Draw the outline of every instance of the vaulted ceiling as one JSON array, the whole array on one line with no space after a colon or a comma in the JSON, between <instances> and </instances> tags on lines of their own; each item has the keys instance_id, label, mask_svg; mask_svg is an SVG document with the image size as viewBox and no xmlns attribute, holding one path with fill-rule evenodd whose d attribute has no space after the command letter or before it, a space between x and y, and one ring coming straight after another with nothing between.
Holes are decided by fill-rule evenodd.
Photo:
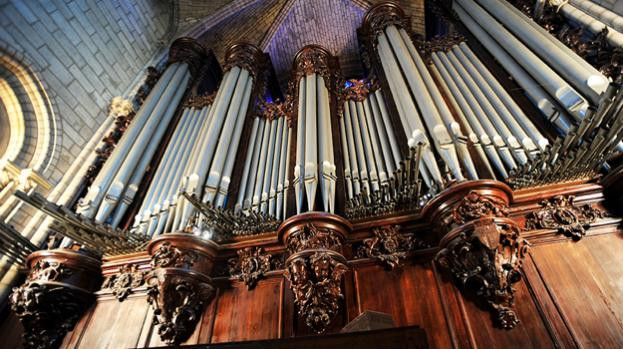
<instances>
[{"instance_id":1,"label":"vaulted ceiling","mask_svg":"<svg viewBox=\"0 0 623 349\"><path fill-rule=\"evenodd\" d=\"M174 30L177 35L189 35L199 38L212 49L221 63L226 49L235 42L246 42L258 45L261 49L269 54L282 87L285 86L295 53L302 47L309 44L320 44L339 57L342 72L347 77L360 77L363 73L363 68L359 53L356 31L360 26L367 9L381 0L226 0L217 1L180 0L174 2ZM424 0L403 0L398 2L412 18L414 32L424 34Z\"/></svg>"}]
</instances>

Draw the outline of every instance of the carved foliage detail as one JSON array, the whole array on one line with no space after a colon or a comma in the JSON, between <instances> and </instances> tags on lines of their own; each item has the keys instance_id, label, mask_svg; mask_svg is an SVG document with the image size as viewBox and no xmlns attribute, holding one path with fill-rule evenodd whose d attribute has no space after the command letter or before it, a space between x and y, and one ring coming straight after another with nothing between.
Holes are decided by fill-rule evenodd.
<instances>
[{"instance_id":1,"label":"carved foliage detail","mask_svg":"<svg viewBox=\"0 0 623 349\"><path fill-rule=\"evenodd\" d=\"M142 286L144 284L146 272L139 270L139 266L136 264L131 265L125 265L121 267L118 274L114 274L107 277L102 285L102 289L111 289L112 293L120 302L124 300L132 293L132 289Z\"/></svg>"},{"instance_id":2,"label":"carved foliage detail","mask_svg":"<svg viewBox=\"0 0 623 349\"><path fill-rule=\"evenodd\" d=\"M518 324L519 320L512 308L514 300L514 291L513 284L521 280L520 268L523 259L526 255L528 250L528 242L520 237L520 230L516 226L508 224L497 224L484 222L473 229L462 233L446 247L437 254L436 261L443 268L450 272L461 289L470 292L491 309L497 326L506 329L514 328Z\"/></svg>"},{"instance_id":3,"label":"carved foliage detail","mask_svg":"<svg viewBox=\"0 0 623 349\"><path fill-rule=\"evenodd\" d=\"M315 73L322 76L327 81L331 81L331 70L329 66L329 60L330 58L327 52L323 50L314 48L304 48L299 54L295 63L295 81L298 82L301 77Z\"/></svg>"},{"instance_id":4,"label":"carved foliage detail","mask_svg":"<svg viewBox=\"0 0 623 349\"><path fill-rule=\"evenodd\" d=\"M373 230L374 237L368 238L363 240L364 245L359 248L357 254L358 257L377 259L391 269L401 265L401 260L407 257L408 253L415 248L426 248L428 245L412 236L405 236L399 232L399 226L385 226Z\"/></svg>"},{"instance_id":5,"label":"carved foliage detail","mask_svg":"<svg viewBox=\"0 0 623 349\"><path fill-rule=\"evenodd\" d=\"M325 331L338 311L339 307L339 300L343 298L341 291L341 282L344 274L348 269L344 263L327 251L319 251L309 256L302 256L292 259L284 273L291 285L299 315L304 319L306 324L316 332L321 333Z\"/></svg>"},{"instance_id":6,"label":"carved foliage detail","mask_svg":"<svg viewBox=\"0 0 623 349\"><path fill-rule=\"evenodd\" d=\"M197 261L198 257L196 253L192 251L182 251L176 247L172 246L170 242L164 242L152 256L151 265L153 269L170 267L175 268L187 268L193 265Z\"/></svg>"},{"instance_id":7,"label":"carved foliage detail","mask_svg":"<svg viewBox=\"0 0 623 349\"><path fill-rule=\"evenodd\" d=\"M255 247L247 247L237 251L238 258L231 258L228 262L230 275L238 278L239 280L244 282L249 290L255 287L258 281L263 278L264 274L270 271L273 264L271 255L264 252L263 248Z\"/></svg>"},{"instance_id":8,"label":"carved foliage detail","mask_svg":"<svg viewBox=\"0 0 623 349\"><path fill-rule=\"evenodd\" d=\"M325 249L339 252L341 248L342 240L338 233L328 228L319 228L312 224L306 224L301 229L296 232L291 234L287 239L287 246L290 253L293 253L311 249Z\"/></svg>"},{"instance_id":9,"label":"carved foliage detail","mask_svg":"<svg viewBox=\"0 0 623 349\"><path fill-rule=\"evenodd\" d=\"M557 196L547 200L540 201L541 209L528 215L525 226L526 230L545 229L555 229L560 233L572 238L574 240L580 240L586 233L586 231L594 221L605 216L604 212L595 208L588 204L578 207L573 204L574 200L574 196Z\"/></svg>"},{"instance_id":10,"label":"carved foliage detail","mask_svg":"<svg viewBox=\"0 0 623 349\"><path fill-rule=\"evenodd\" d=\"M460 224L486 216L501 217L508 217L508 206L505 201L494 196L485 196L475 191L471 191L452 212L452 217L455 223Z\"/></svg>"},{"instance_id":11,"label":"carved foliage detail","mask_svg":"<svg viewBox=\"0 0 623 349\"><path fill-rule=\"evenodd\" d=\"M61 280L73 273L63 263L39 260L33 267L25 283L19 287L14 288L9 300L12 310L20 320L24 328L23 339L24 348L56 348L60 346L67 332L71 331L77 321L92 299L90 295L73 288L62 286Z\"/></svg>"},{"instance_id":12,"label":"carved foliage detail","mask_svg":"<svg viewBox=\"0 0 623 349\"><path fill-rule=\"evenodd\" d=\"M154 309L153 324L159 325L158 330L161 339L170 344L178 344L186 341L193 332L197 323L201 317L204 305L211 295L213 290L209 284L185 275L168 275L164 269L159 269L154 271L149 279L148 296L148 302Z\"/></svg>"}]
</instances>

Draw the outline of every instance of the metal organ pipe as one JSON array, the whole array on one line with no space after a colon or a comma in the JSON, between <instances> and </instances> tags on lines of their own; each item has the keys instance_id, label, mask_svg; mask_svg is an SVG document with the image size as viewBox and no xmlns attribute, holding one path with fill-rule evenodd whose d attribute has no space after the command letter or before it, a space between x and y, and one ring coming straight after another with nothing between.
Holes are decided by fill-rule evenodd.
<instances>
[{"instance_id":1,"label":"metal organ pipe","mask_svg":"<svg viewBox=\"0 0 623 349\"><path fill-rule=\"evenodd\" d=\"M150 118L152 112L159 101L164 91L170 84L172 79L180 67L180 63L174 63L168 67L162 75L137 113L129 127L122 137L109 158L104 164L98 175L90 187L85 197L81 199L76 212L88 218L93 218L97 212L106 193L107 193L115 175L119 170L128 154L131 150L137 137L139 136L144 126Z\"/></svg>"},{"instance_id":2,"label":"metal organ pipe","mask_svg":"<svg viewBox=\"0 0 623 349\"><path fill-rule=\"evenodd\" d=\"M561 45L557 45L545 37L550 34L543 29L539 30L525 22L525 16L518 11L513 11L508 7L495 0L463 0L462 3L476 1L523 42L534 52L540 56L559 72L563 76L569 80L571 84L594 104L599 103L599 97L606 89L609 83L606 77L586 63L582 64L572 57L576 54L568 48Z\"/></svg>"},{"instance_id":3,"label":"metal organ pipe","mask_svg":"<svg viewBox=\"0 0 623 349\"><path fill-rule=\"evenodd\" d=\"M235 211L238 212L243 209L243 205L245 197L245 192L248 184L247 183L250 177L251 165L253 158L254 152L257 147L257 139L258 135L261 131L259 128L260 122L260 118L256 116L253 120L252 128L248 144L244 167L240 184L237 201L235 207Z\"/></svg>"},{"instance_id":4,"label":"metal organ pipe","mask_svg":"<svg viewBox=\"0 0 623 349\"><path fill-rule=\"evenodd\" d=\"M296 164L294 169L295 193L297 205L297 213L302 212L304 196L307 200L307 210L312 211L318 209L315 205L318 186L320 184L320 194L324 212L334 213L335 209L336 168L334 159L331 123L330 94L327 86L331 86L332 80L330 62L333 58L325 49L315 45L308 45L301 49L296 55L294 63L294 76L298 83L298 112L297 149Z\"/></svg>"},{"instance_id":5,"label":"metal organ pipe","mask_svg":"<svg viewBox=\"0 0 623 349\"><path fill-rule=\"evenodd\" d=\"M460 18L468 27L471 31L474 25L480 26L519 62L523 68L527 71L562 105L570 112L577 115L580 119L588 106L588 104L582 95L573 88L533 52L514 36L482 8L472 0L458 0L453 3L453 9L456 11ZM470 25L466 23L470 20L466 17L473 17L474 19Z\"/></svg>"},{"instance_id":6,"label":"metal organ pipe","mask_svg":"<svg viewBox=\"0 0 623 349\"><path fill-rule=\"evenodd\" d=\"M461 20L495 58L522 88L525 94L547 119L558 127L565 133L567 133L571 125L569 118L558 110L557 103L510 55L488 34L485 30L460 7L456 7L455 9ZM579 119L581 114L583 115L584 111L570 110Z\"/></svg>"}]
</instances>

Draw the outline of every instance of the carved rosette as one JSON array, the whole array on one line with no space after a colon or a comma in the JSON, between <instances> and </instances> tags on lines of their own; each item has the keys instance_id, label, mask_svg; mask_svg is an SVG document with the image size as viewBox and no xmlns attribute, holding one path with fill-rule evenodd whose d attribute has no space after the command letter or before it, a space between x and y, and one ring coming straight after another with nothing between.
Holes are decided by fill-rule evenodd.
<instances>
[{"instance_id":1,"label":"carved rosette","mask_svg":"<svg viewBox=\"0 0 623 349\"><path fill-rule=\"evenodd\" d=\"M420 248L426 248L430 246L424 242L412 236L406 236L400 233L400 227L396 225L394 226L385 226L372 230L374 236L363 240L363 245L358 249L357 254L358 257L375 259L383 263L392 270L397 267L401 266L402 262L412 250Z\"/></svg>"},{"instance_id":2,"label":"carved rosette","mask_svg":"<svg viewBox=\"0 0 623 349\"><path fill-rule=\"evenodd\" d=\"M410 31L410 20L399 6L393 3L385 2L374 6L369 9L364 17L362 28L369 38L373 45L376 45L376 37L388 26L393 25Z\"/></svg>"},{"instance_id":3,"label":"carved rosette","mask_svg":"<svg viewBox=\"0 0 623 349\"><path fill-rule=\"evenodd\" d=\"M478 302L491 310L495 325L505 329L513 329L520 321L512 308L514 300L514 290L513 285L521 279L520 267L524 258L527 254L529 243L520 236L520 229L512 220L505 218L481 218L466 225L450 233L440 243L440 250L436 256L436 262L452 275L458 287L463 291L476 298Z\"/></svg>"},{"instance_id":4,"label":"carved rosette","mask_svg":"<svg viewBox=\"0 0 623 349\"><path fill-rule=\"evenodd\" d=\"M596 220L605 216L604 212L587 204L580 207L574 205L574 196L557 196L540 202L541 209L528 215L525 225L525 230L548 229L554 229L559 233L569 237L576 241L580 240L585 234L591 223L595 222Z\"/></svg>"},{"instance_id":5,"label":"carved rosette","mask_svg":"<svg viewBox=\"0 0 623 349\"><path fill-rule=\"evenodd\" d=\"M125 300L129 295L133 293L133 290L144 285L147 272L139 270L139 264L128 264L120 267L118 273L110 275L105 279L102 285L102 289L110 289L113 295L121 302Z\"/></svg>"},{"instance_id":6,"label":"carved rosette","mask_svg":"<svg viewBox=\"0 0 623 349\"><path fill-rule=\"evenodd\" d=\"M290 284L299 317L305 321L306 325L317 333L322 333L328 328L334 318L338 314L340 301L343 297L341 286L343 276L348 270L345 257L341 254L346 235L351 229L349 223L342 218L331 214L313 212L295 216L285 221L279 228L279 237L291 254L286 261L284 275Z\"/></svg>"},{"instance_id":7,"label":"carved rosette","mask_svg":"<svg viewBox=\"0 0 623 349\"><path fill-rule=\"evenodd\" d=\"M197 323L201 318L204 307L213 293L213 288L209 276L213 266L217 247L213 242L197 238L193 235L182 233L164 234L150 243L147 248L151 256L152 271L146 277L148 288L148 302L154 310L153 324L158 325L158 333L164 342L177 345L187 340L193 332Z\"/></svg>"},{"instance_id":8,"label":"carved rosette","mask_svg":"<svg viewBox=\"0 0 623 349\"><path fill-rule=\"evenodd\" d=\"M27 263L30 267L30 271L25 283L18 287L14 288L9 300L12 310L20 320L24 328L23 339L23 347L28 348L56 348L60 346L67 332L71 331L82 314L90 305L94 299L93 292L98 288L101 281L100 270L100 261L90 256L74 251L63 249L43 250L32 253L27 259Z\"/></svg>"},{"instance_id":9,"label":"carved rosette","mask_svg":"<svg viewBox=\"0 0 623 349\"><path fill-rule=\"evenodd\" d=\"M229 270L230 275L237 278L241 281L243 281L249 290L253 289L259 280L263 278L266 273L273 269L278 264L271 255L264 252L263 248L257 247L247 247L237 251L238 258L232 258L228 260Z\"/></svg>"},{"instance_id":10,"label":"carved rosette","mask_svg":"<svg viewBox=\"0 0 623 349\"><path fill-rule=\"evenodd\" d=\"M245 43L241 44L234 44L228 49L225 55L225 62L223 70L225 72L236 66L246 70L255 78L257 78L258 73L262 70L265 63L265 57L261 50L257 46L250 44Z\"/></svg>"}]
</instances>

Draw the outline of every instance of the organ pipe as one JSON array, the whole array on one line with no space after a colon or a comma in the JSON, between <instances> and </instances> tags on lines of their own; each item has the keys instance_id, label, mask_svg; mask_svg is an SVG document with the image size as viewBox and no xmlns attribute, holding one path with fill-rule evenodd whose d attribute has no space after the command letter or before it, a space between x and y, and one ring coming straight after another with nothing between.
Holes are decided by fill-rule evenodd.
<instances>
[{"instance_id":1,"label":"organ pipe","mask_svg":"<svg viewBox=\"0 0 623 349\"><path fill-rule=\"evenodd\" d=\"M322 47L314 45L309 45L300 50L295 57L294 66L294 86L298 86L297 92L298 96L296 162L294 171L295 196L297 213L302 212L304 200L306 197L307 209L311 211L315 210L316 194L319 184L321 199L324 211L334 213L335 207L336 169L332 137L333 135L331 119L331 96L329 92L334 90L333 63L334 58Z\"/></svg>"}]
</instances>

